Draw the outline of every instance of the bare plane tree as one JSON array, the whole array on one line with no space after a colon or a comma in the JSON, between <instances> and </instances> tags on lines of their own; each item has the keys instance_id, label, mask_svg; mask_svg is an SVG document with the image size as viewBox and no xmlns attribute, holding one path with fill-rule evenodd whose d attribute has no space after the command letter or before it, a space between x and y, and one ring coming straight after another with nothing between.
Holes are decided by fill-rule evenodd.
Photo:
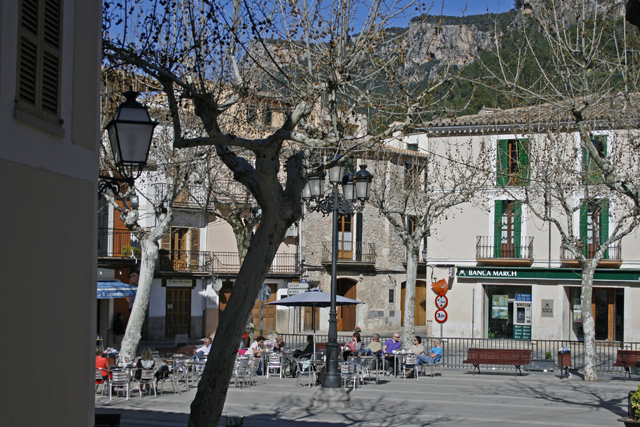
<instances>
[{"instance_id":1,"label":"bare plane tree","mask_svg":"<svg viewBox=\"0 0 640 427\"><path fill-rule=\"evenodd\" d=\"M438 222L455 213L456 209L467 203L472 203L477 192L484 188L489 178L489 152L481 143L475 149L471 149L471 144L463 138L457 143L452 139L444 137L436 137L428 138L424 135L415 135L417 141L424 140L420 151L413 153L388 147L379 153L379 166L374 169L376 174L385 178L376 180L373 190L372 202L390 223L406 249L407 257L407 269L402 341L406 351L411 346L415 332L415 321L414 316L416 283L420 249L424 240L426 252L426 239ZM411 136L405 138L410 141Z\"/></svg>"},{"instance_id":2,"label":"bare plane tree","mask_svg":"<svg viewBox=\"0 0 640 427\"><path fill-rule=\"evenodd\" d=\"M639 47L637 30L628 26L622 15L625 4L617 1L569 0L541 0L530 2L530 8L521 10L509 34L494 32L493 47L480 58L488 77L474 82L488 87L519 105L537 105L547 112L537 116L537 125L556 135L549 140L560 143L562 133L570 129L578 138L578 144L602 174L602 184L615 193L629 198L637 209L640 189L635 171L639 165L617 160L610 153L627 153L627 160L636 160L638 155L637 133L638 115L636 94L640 75L637 52ZM561 234L563 246L574 254L583 272L582 297L586 355L585 380L596 380L595 363L595 334L590 302L593 271L598 262L582 253L586 242L577 238L569 224L539 211L541 218L551 222ZM582 204L560 199L580 191L588 204L593 188L582 188L578 191L563 179L562 192L551 194L552 189L560 189L549 182L548 199L555 199L567 221L571 221L571 213L581 209ZM605 153L593 132L615 129L615 140L608 141L610 155ZM624 225L633 220L625 214L615 220ZM624 226L611 235L612 239L624 234ZM602 257L602 253L596 251L590 255ZM530 127L535 119L535 113L529 120ZM576 174L569 174L576 181ZM607 250L603 241L602 251Z\"/></svg>"},{"instance_id":3,"label":"bare plane tree","mask_svg":"<svg viewBox=\"0 0 640 427\"><path fill-rule=\"evenodd\" d=\"M415 9L423 11L425 7L415 2L340 0L325 2L253 2L205 0L150 2L145 0L130 0L124 7L113 1L105 5L103 48L105 65L133 70L157 82L166 102L172 124L174 148L213 147L220 161L228 168L234 179L246 187L261 209L260 225L252 239L217 331L203 376L191 408L189 426L218 425L244 324L286 231L302 215L301 194L309 173L324 168L326 164L309 162L309 148L329 149L342 155L353 149L368 149L397 131L412 126L416 114L423 113L434 100L432 89L445 80L446 68L428 90L414 94L410 89L411 77L398 72L402 52L399 36L385 31L394 18ZM283 121L254 133L255 102L257 98L269 100L283 110ZM180 110L187 108L199 119L201 132L197 135L187 134ZM363 114L372 110L385 121L384 126L372 125ZM392 43L396 47L388 52L384 48ZM227 127L228 120L235 120L235 126ZM388 91L380 90L382 80Z\"/></svg>"}]
</instances>

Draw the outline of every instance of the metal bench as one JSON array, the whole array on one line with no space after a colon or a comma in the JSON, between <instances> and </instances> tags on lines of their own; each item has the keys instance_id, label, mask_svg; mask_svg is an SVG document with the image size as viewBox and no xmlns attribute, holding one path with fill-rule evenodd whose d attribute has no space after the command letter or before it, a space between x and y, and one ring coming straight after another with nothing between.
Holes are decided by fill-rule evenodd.
<instances>
[{"instance_id":1,"label":"metal bench","mask_svg":"<svg viewBox=\"0 0 640 427\"><path fill-rule=\"evenodd\" d=\"M503 365L513 365L516 369L515 374L517 377L518 370L522 376L521 367L529 363L531 358L532 350L497 349L469 348L467 354L467 359L462 362L463 363L473 364L474 368L473 372L474 376L477 368L480 374L479 364Z\"/></svg>"},{"instance_id":2,"label":"metal bench","mask_svg":"<svg viewBox=\"0 0 640 427\"><path fill-rule=\"evenodd\" d=\"M624 380L626 381L627 373L631 380L631 376L630 367L640 367L640 351L634 350L617 350L616 362L611 366L624 367L625 373Z\"/></svg>"}]
</instances>

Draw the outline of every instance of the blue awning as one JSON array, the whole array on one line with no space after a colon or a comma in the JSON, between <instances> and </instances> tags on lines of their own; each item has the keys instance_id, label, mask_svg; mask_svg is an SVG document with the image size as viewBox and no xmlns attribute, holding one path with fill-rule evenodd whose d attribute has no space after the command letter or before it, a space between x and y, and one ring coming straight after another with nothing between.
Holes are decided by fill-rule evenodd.
<instances>
[{"instance_id":1,"label":"blue awning","mask_svg":"<svg viewBox=\"0 0 640 427\"><path fill-rule=\"evenodd\" d=\"M126 284L116 280L117 281L97 281L97 299L104 299L123 298L128 297L135 296L137 291L137 287Z\"/></svg>"}]
</instances>

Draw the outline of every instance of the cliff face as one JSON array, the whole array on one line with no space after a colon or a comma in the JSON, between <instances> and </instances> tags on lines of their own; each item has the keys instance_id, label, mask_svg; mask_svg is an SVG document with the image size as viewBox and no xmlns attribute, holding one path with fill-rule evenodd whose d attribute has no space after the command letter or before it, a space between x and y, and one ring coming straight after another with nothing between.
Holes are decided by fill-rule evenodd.
<instances>
[{"instance_id":1,"label":"cliff face","mask_svg":"<svg viewBox=\"0 0 640 427\"><path fill-rule=\"evenodd\" d=\"M430 61L435 60L462 68L472 62L475 55L489 46L490 40L489 33L481 31L474 25L459 24L455 25L442 25L424 22L413 22L408 29L404 41L407 45L407 54L405 64L405 69L410 69Z\"/></svg>"}]
</instances>

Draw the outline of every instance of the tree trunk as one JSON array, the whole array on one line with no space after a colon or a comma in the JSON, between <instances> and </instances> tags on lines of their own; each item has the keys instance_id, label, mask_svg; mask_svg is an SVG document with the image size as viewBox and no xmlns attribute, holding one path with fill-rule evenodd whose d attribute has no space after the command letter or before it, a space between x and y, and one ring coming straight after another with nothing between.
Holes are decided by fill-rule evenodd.
<instances>
[{"instance_id":1,"label":"tree trunk","mask_svg":"<svg viewBox=\"0 0 640 427\"><path fill-rule=\"evenodd\" d=\"M288 225L285 219L291 217L291 212L285 213L286 206L279 209L275 208L269 215L264 208L260 225L241 267L227 305L219 324L201 381L198 386L198 391L191 405L191 411L188 426L193 427L218 426L220 420L233 370L239 343L243 334L247 318L250 314L259 291L270 267L276 252L285 235Z\"/></svg>"},{"instance_id":2,"label":"tree trunk","mask_svg":"<svg viewBox=\"0 0 640 427\"><path fill-rule=\"evenodd\" d=\"M595 267L585 260L582 264L582 286L581 293L582 315L584 339L585 362L584 369L584 381L597 381L596 363L595 328L595 323L592 308L592 290L594 270Z\"/></svg>"},{"instance_id":3,"label":"tree trunk","mask_svg":"<svg viewBox=\"0 0 640 427\"><path fill-rule=\"evenodd\" d=\"M159 250L158 244L149 237L141 240L141 263L139 280L135 299L120 351L120 361L134 362L139 342L141 338L141 333L148 308L155 267L158 256Z\"/></svg>"},{"instance_id":4,"label":"tree trunk","mask_svg":"<svg viewBox=\"0 0 640 427\"><path fill-rule=\"evenodd\" d=\"M412 245L406 245L411 248L408 251L407 268L405 290L404 315L403 318L404 325L401 339L404 350L408 350L412 346L415 333L415 297L419 248Z\"/></svg>"}]
</instances>

